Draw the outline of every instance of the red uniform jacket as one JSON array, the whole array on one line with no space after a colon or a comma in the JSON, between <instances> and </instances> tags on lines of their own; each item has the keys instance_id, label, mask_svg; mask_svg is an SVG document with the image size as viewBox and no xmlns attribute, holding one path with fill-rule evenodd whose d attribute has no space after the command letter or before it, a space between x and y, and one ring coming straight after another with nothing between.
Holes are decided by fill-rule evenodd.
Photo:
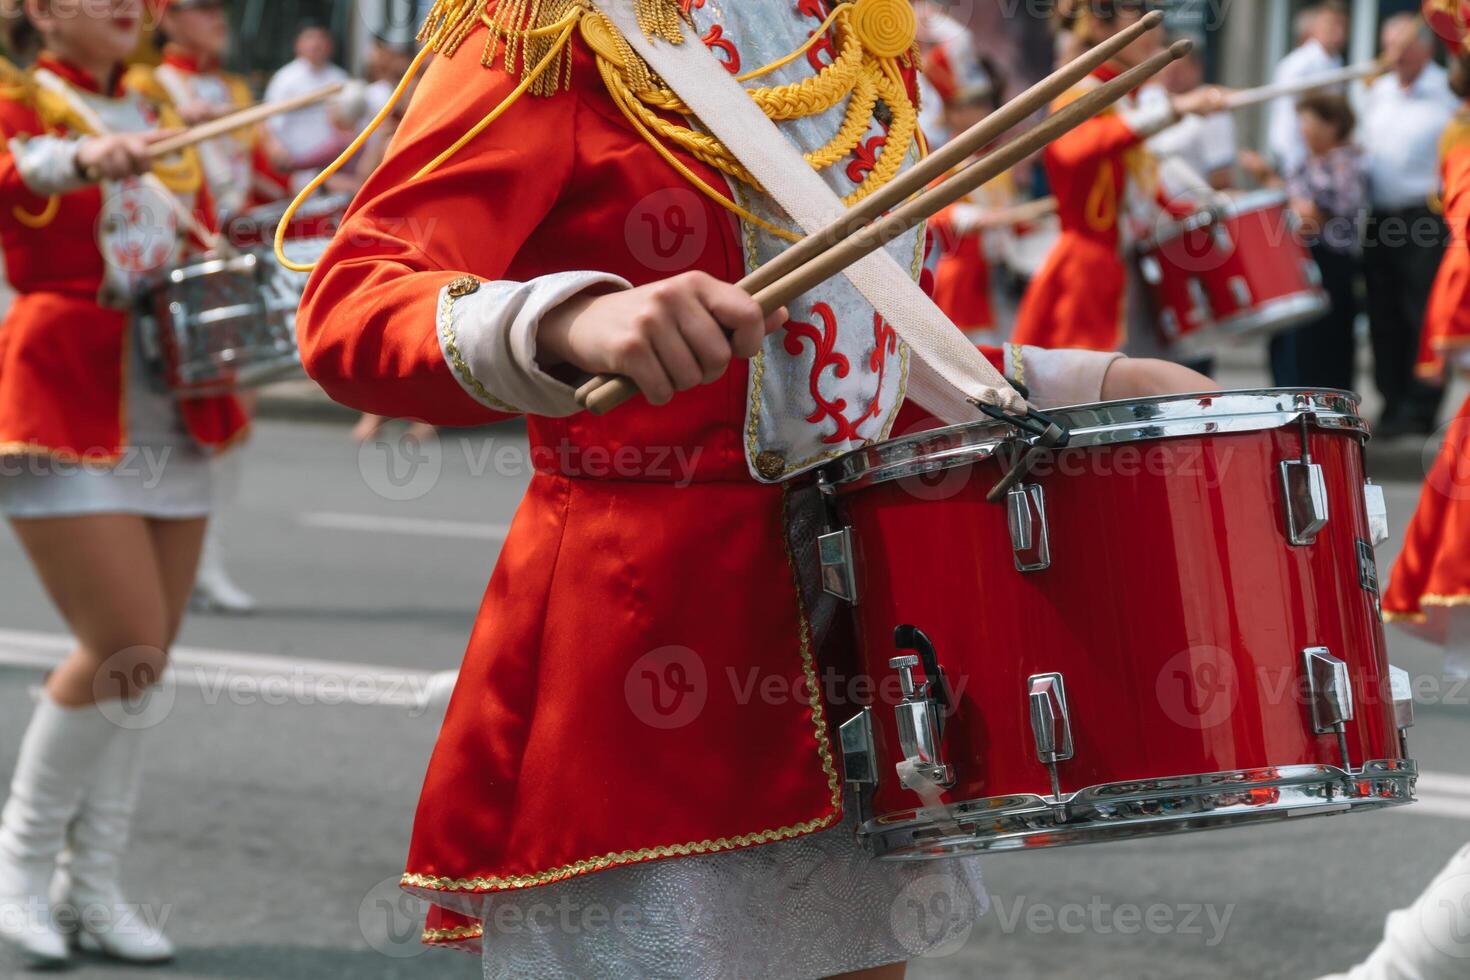
<instances>
[{"instance_id":1,"label":"red uniform jacket","mask_svg":"<svg viewBox=\"0 0 1470 980\"><path fill-rule=\"evenodd\" d=\"M1469 399L1445 431L1445 440L1426 478L1417 508L1406 531L1405 544L1393 567L1382 604L1387 618L1419 623L1434 639L1445 639L1444 613L1452 606L1470 605L1470 403ZM1465 351L1470 343L1470 246L1465 235L1470 216L1470 124L1463 112L1447 133L1442 147L1445 214L1452 236L1434 284L1424 327L1424 348L1420 366L1436 378L1443 376L1447 358Z\"/></svg>"},{"instance_id":2,"label":"red uniform jacket","mask_svg":"<svg viewBox=\"0 0 1470 980\"><path fill-rule=\"evenodd\" d=\"M1450 234L1450 241L1440 265L1426 310L1422 333L1419 372L1430 379L1443 378L1447 356L1459 360L1470 347L1470 107L1465 107L1448 128L1441 142L1441 167L1443 187L1443 210ZM1470 370L1470 361L1458 366Z\"/></svg>"},{"instance_id":3,"label":"red uniform jacket","mask_svg":"<svg viewBox=\"0 0 1470 980\"><path fill-rule=\"evenodd\" d=\"M991 272L986 254L983 232L976 230L960 231L955 224L955 206L951 206L931 220L930 227L940 252L935 272L934 301L957 326L969 333L988 331L995 326L991 294Z\"/></svg>"},{"instance_id":4,"label":"red uniform jacket","mask_svg":"<svg viewBox=\"0 0 1470 980\"><path fill-rule=\"evenodd\" d=\"M1013 339L1014 343L1111 351L1120 349L1125 339L1125 270L1121 253L1121 226L1130 174L1129 153L1173 119L1167 108L1140 107L1131 96L1116 108L1087 121L1045 148L1043 162L1058 205L1061 233L1038 274L1030 282L1019 311ZM1118 74L1106 66L1058 101L1057 109Z\"/></svg>"},{"instance_id":5,"label":"red uniform jacket","mask_svg":"<svg viewBox=\"0 0 1470 980\"><path fill-rule=\"evenodd\" d=\"M0 451L103 461L118 458L127 444L123 409L132 317L114 301L105 306L100 297L108 274L98 236L103 212L103 191L94 185L52 197L35 194L23 179L14 151L0 155L0 238L8 280L18 293L0 329ZM245 428L245 417L232 396L180 402L187 430L204 446L220 447L234 440ZM66 136L74 131L38 112L36 91L28 85L0 92L0 129L9 149L29 136ZM84 92L101 93L100 85L79 69L43 56L38 65ZM206 191L195 209L207 223L210 208ZM118 87L112 93L116 99L130 98Z\"/></svg>"}]
</instances>

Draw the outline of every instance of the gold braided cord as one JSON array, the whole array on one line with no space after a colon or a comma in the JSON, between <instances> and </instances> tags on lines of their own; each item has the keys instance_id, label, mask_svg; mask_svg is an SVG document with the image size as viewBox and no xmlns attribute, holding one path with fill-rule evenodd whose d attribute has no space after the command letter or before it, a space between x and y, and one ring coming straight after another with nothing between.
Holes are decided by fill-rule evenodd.
<instances>
[{"instance_id":1,"label":"gold braided cord","mask_svg":"<svg viewBox=\"0 0 1470 980\"><path fill-rule=\"evenodd\" d=\"M880 83L880 96L889 107L905 106L907 111L894 108L892 120L882 152L878 155L875 166L858 187L843 200L849 207L888 183L902 168L909 147L918 131L917 113L908 99L906 87L891 62L884 60Z\"/></svg>"},{"instance_id":2,"label":"gold braided cord","mask_svg":"<svg viewBox=\"0 0 1470 980\"><path fill-rule=\"evenodd\" d=\"M849 100L843 122L828 144L804 155L809 165L820 171L848 157L866 133L879 97L891 110L892 120L885 145L873 168L843 202L850 206L885 184L901 169L909 147L918 135L917 115L893 58L876 58L864 49L860 34L847 23L854 5L844 3L836 7L823 26L832 25L837 32L840 51L836 59L817 74L790 85L747 90L768 117L779 120L801 118L825 112L845 99ZM712 135L665 119L655 109L686 116L692 113L674 92L664 88L636 89L622 70L602 55L606 44L592 44L604 81L622 111L666 159L672 159L650 134L677 146L696 159L760 191L759 183L728 149ZM722 205L745 216L725 195L714 192L680 165L679 171ZM752 73L753 77L790 62L823 35L820 30L794 53ZM626 65L621 50L614 56ZM584 19L584 34L590 21ZM772 231L766 222L757 223Z\"/></svg>"},{"instance_id":3,"label":"gold braided cord","mask_svg":"<svg viewBox=\"0 0 1470 980\"><path fill-rule=\"evenodd\" d=\"M499 53L505 72L521 74L521 84L488 115L416 175L423 176L463 149L525 92L546 97L569 84L570 59L566 42L578 25L611 98L629 123L669 165L705 195L743 220L787 241L797 241L800 236L759 217L704 180L674 154L670 146L760 192L759 182L715 136L665 117L693 115L682 99L664 85L603 14L591 8L588 0L437 0L420 36L428 49L451 55L479 23L486 24L488 36L481 62L490 67ZM849 158L868 133L878 101L884 102L890 117L887 135L873 163L844 201L848 207L882 187L898 173L916 140L922 156L926 150L913 104L899 71L899 64L913 61L912 22L904 0L855 0L839 3L804 43L785 56L737 77L742 83L768 74L798 59L831 32L838 48L833 61L811 76L790 84L746 89L768 118L779 121L813 117L846 102L843 120L827 143L803 156L818 172ZM682 43L684 22L690 20L676 0L633 0L644 36Z\"/></svg>"},{"instance_id":4,"label":"gold braided cord","mask_svg":"<svg viewBox=\"0 0 1470 980\"><path fill-rule=\"evenodd\" d=\"M803 236L779 227L757 216L711 186L681 161L644 125L638 110L646 109L637 103L619 82L621 78L614 67L599 57L598 65L610 95L629 122L653 149L677 172L702 193L743 220L789 242L799 241Z\"/></svg>"},{"instance_id":5,"label":"gold braided cord","mask_svg":"<svg viewBox=\"0 0 1470 980\"><path fill-rule=\"evenodd\" d=\"M783 67L804 55L817 43L821 40L828 30L832 28L838 17L845 13L846 6L839 3L812 33L808 40L788 54L761 67L736 76L737 81L744 82L766 75Z\"/></svg>"},{"instance_id":6,"label":"gold braided cord","mask_svg":"<svg viewBox=\"0 0 1470 980\"><path fill-rule=\"evenodd\" d=\"M788 120L819 114L835 106L849 93L866 67L863 47L855 32L848 28L846 14L850 4L841 4L828 20L835 23L839 41L839 53L832 63L814 75L792 84L748 89L748 94L772 120ZM686 116L691 115L690 110L676 94L666 88L637 91L638 98L654 108ZM805 44L790 55L745 77L766 73L799 56L823 35L820 28Z\"/></svg>"},{"instance_id":7,"label":"gold braided cord","mask_svg":"<svg viewBox=\"0 0 1470 980\"><path fill-rule=\"evenodd\" d=\"M60 195L51 195L40 213L34 214L26 211L19 206L14 206L12 210L13 217L22 225L33 230L40 230L46 228L54 222L59 214L62 201Z\"/></svg>"}]
</instances>

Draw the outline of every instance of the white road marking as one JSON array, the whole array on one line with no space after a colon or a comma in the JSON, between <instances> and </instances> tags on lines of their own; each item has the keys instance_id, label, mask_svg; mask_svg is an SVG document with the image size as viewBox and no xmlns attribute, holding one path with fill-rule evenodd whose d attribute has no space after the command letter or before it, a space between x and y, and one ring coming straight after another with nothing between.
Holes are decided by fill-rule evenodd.
<instances>
[{"instance_id":1,"label":"white road marking","mask_svg":"<svg viewBox=\"0 0 1470 980\"><path fill-rule=\"evenodd\" d=\"M203 691L207 699L220 699L238 703L346 704L401 707L422 710L446 701L457 671L438 672L292 657L266 653L180 647L172 649L170 672L175 683ZM59 663L72 649L75 642L66 634L0 630L0 665L47 670Z\"/></svg>"},{"instance_id":2,"label":"white road marking","mask_svg":"<svg viewBox=\"0 0 1470 980\"><path fill-rule=\"evenodd\" d=\"M301 526L320 529L478 540L503 541L509 532L509 525L465 522L417 518L400 518L375 515L332 512L309 512L298 515L298 522Z\"/></svg>"},{"instance_id":3,"label":"white road marking","mask_svg":"<svg viewBox=\"0 0 1470 980\"><path fill-rule=\"evenodd\" d=\"M1424 772L1419 775L1417 785L1420 790L1433 794L1446 794L1470 797L1470 776L1455 774L1435 772Z\"/></svg>"},{"instance_id":4,"label":"white road marking","mask_svg":"<svg viewBox=\"0 0 1470 980\"><path fill-rule=\"evenodd\" d=\"M403 707L419 712L446 704L457 678L457 671L430 671L310 659L263 653L176 646L171 655L171 676L177 684L202 690L207 700L222 699L237 703L344 704ZM1392 809L1396 812L1470 820L1470 776L1443 772L1422 772L1417 781L1418 802ZM0 629L0 666L49 670L73 649L73 640L65 634Z\"/></svg>"},{"instance_id":5,"label":"white road marking","mask_svg":"<svg viewBox=\"0 0 1470 980\"><path fill-rule=\"evenodd\" d=\"M1395 812L1425 816L1444 817L1470 821L1470 798L1444 796L1437 794L1420 792L1415 803L1393 808Z\"/></svg>"}]
</instances>

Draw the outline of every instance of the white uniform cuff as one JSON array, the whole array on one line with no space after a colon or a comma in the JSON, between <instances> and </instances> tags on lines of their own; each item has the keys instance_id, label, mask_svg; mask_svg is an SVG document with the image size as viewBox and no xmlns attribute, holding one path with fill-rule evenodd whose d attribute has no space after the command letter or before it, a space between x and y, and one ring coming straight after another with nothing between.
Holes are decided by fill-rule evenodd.
<instances>
[{"instance_id":1,"label":"white uniform cuff","mask_svg":"<svg viewBox=\"0 0 1470 980\"><path fill-rule=\"evenodd\" d=\"M1124 355L1120 353L1070 349L1057 350L1007 344L1005 350L1006 376L1027 386L1032 404L1042 409L1090 403L1101 401L1103 382L1110 366Z\"/></svg>"},{"instance_id":2,"label":"white uniform cuff","mask_svg":"<svg viewBox=\"0 0 1470 980\"><path fill-rule=\"evenodd\" d=\"M575 389L541 370L536 359L536 336L542 316L584 290L598 286L629 288L631 284L619 277L599 272L562 272L522 282L500 281L485 282L467 276L444 287L440 295L437 332L441 351L463 389L478 401L495 411L565 418L582 410L575 400Z\"/></svg>"},{"instance_id":3,"label":"white uniform cuff","mask_svg":"<svg viewBox=\"0 0 1470 980\"><path fill-rule=\"evenodd\" d=\"M16 162L16 167L27 188L37 195L45 197L63 194L86 187L89 183L79 170L76 161L80 139L47 135L27 136L9 140L9 148Z\"/></svg>"},{"instance_id":4,"label":"white uniform cuff","mask_svg":"<svg viewBox=\"0 0 1470 980\"><path fill-rule=\"evenodd\" d=\"M1121 111L1120 116L1131 131L1140 139L1147 139L1176 123L1180 118L1174 110L1171 100L1165 99L1151 99L1135 107Z\"/></svg>"}]
</instances>

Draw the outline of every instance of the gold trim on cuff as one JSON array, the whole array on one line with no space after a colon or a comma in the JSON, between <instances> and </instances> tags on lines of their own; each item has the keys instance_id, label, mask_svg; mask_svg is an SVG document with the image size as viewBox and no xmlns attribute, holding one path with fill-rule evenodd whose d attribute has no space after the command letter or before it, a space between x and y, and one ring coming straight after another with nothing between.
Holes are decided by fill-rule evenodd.
<instances>
[{"instance_id":1,"label":"gold trim on cuff","mask_svg":"<svg viewBox=\"0 0 1470 980\"><path fill-rule=\"evenodd\" d=\"M466 289L466 282L473 277L460 277L447 284L443 291L438 312L438 325L443 344L443 348L455 373L463 384L481 401L494 410L514 414L525 414L523 410L493 396L479 379L475 377L459 349L452 316L455 300L477 292L479 280L473 280L477 285L472 289Z\"/></svg>"}]
</instances>

